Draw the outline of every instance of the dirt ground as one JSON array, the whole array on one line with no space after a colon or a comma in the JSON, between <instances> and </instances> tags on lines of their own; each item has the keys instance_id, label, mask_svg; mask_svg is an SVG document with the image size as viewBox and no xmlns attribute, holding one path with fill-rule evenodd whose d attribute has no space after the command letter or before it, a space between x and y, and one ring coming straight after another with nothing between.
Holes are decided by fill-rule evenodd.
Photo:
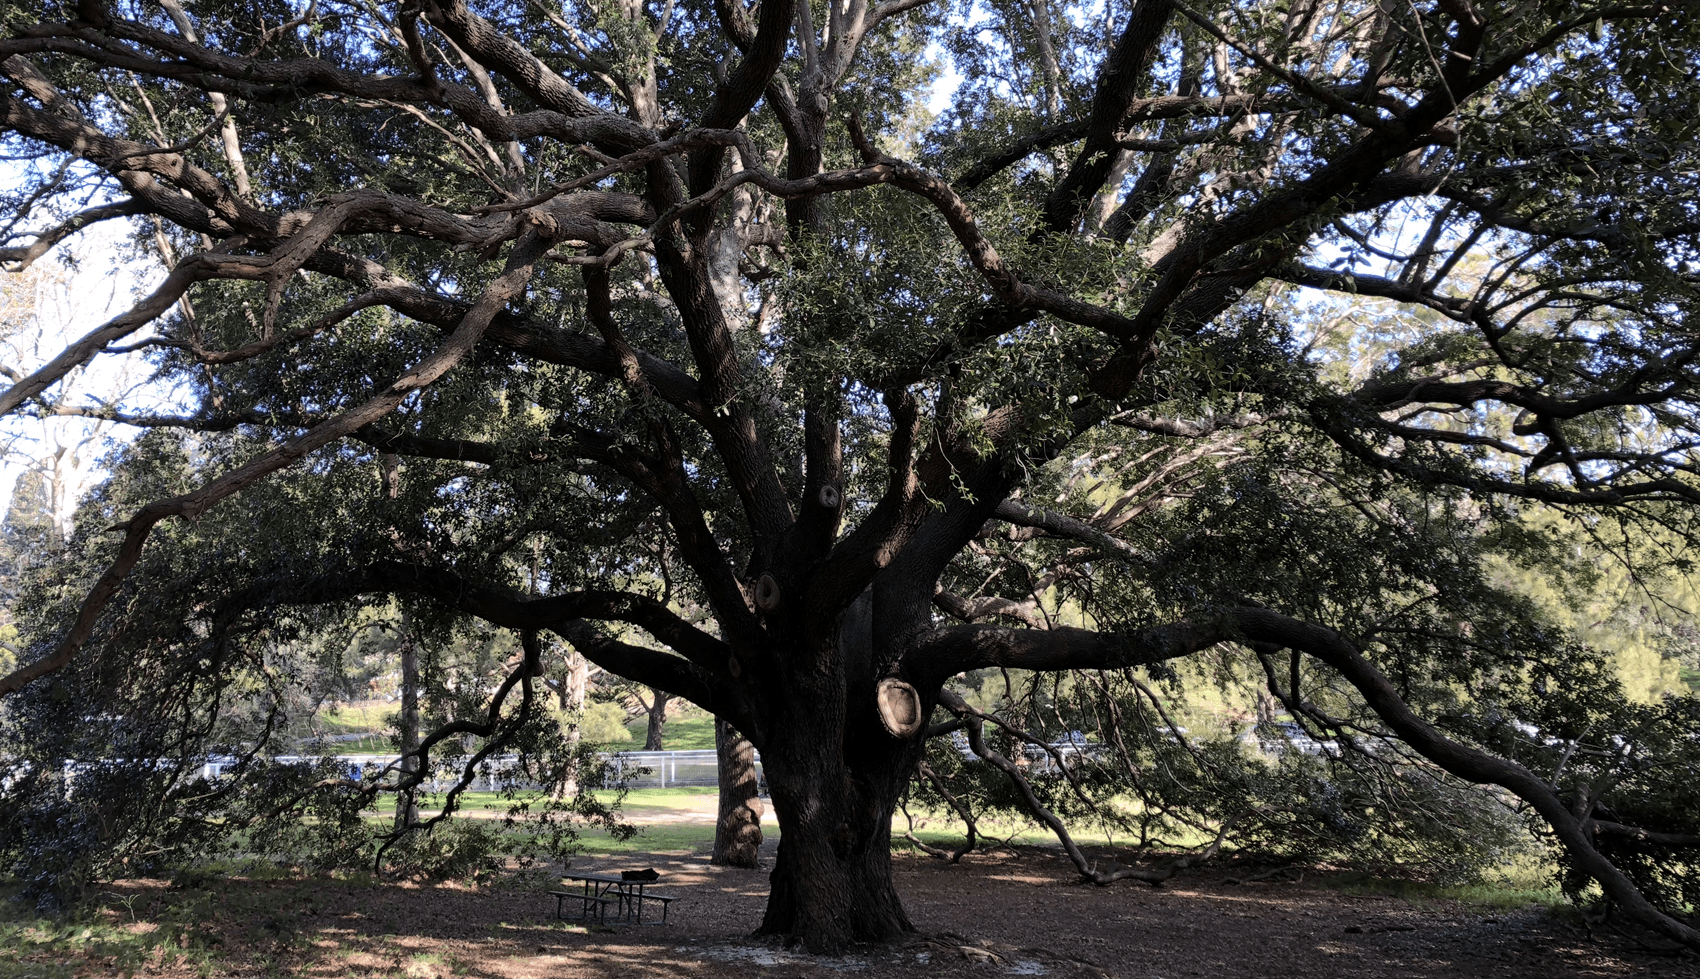
<instances>
[{"instance_id":1,"label":"dirt ground","mask_svg":"<svg viewBox=\"0 0 1700 979\"><path fill-rule=\"evenodd\" d=\"M745 935L758 923L768 887L765 872L711 867L701 854L579 859L574 871L615 871L651 865L664 875L659 890L678 895L668 924L588 929L555 921L549 881L479 887L302 880L216 879L191 892L154 881L126 882L109 895L109 914L134 919L136 931L190 912L196 925L182 943L198 951L180 957L152 954L138 974L175 977L192 975L553 979L731 976L781 979L1058 976L1126 979L1340 977L1563 979L1567 977L1700 977L1694 956L1663 954L1618 931L1556 921L1538 909L1503 911L1448 902L1347 895L1315 881L1235 883L1223 870L1195 872L1158 889L1126 881L1105 889L1079 885L1061 854L1035 850L1018 854L974 855L956 867L920 855L896 857L898 884L918 934L896 946L861 950L843 959L821 961ZM105 974L126 963L91 958L59 964L86 975Z\"/></svg>"}]
</instances>

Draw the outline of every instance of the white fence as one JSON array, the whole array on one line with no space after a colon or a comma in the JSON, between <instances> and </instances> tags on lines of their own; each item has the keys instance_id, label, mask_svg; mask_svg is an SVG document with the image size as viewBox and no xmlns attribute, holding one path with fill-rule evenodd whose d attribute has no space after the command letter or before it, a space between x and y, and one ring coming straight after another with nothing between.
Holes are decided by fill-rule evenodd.
<instances>
[{"instance_id":1,"label":"white fence","mask_svg":"<svg viewBox=\"0 0 1700 979\"><path fill-rule=\"evenodd\" d=\"M717 752L711 750L635 752L598 753L599 759L613 768L613 779L631 788L690 786L714 786L718 784ZM515 783L508 774L518 762L515 755L500 755L487 759L480 764L472 790L494 791L511 786ZM350 777L356 779L396 763L398 759L394 755L372 754L350 754L324 757L346 766ZM202 766L201 775L211 780L237 765L235 758L211 758ZM323 760L318 756L274 756L271 761L283 764L314 763ZM441 791L453 782L440 777L431 783L431 791ZM759 778L760 764L758 752L755 764Z\"/></svg>"},{"instance_id":2,"label":"white fence","mask_svg":"<svg viewBox=\"0 0 1700 979\"><path fill-rule=\"evenodd\" d=\"M713 750L682 751L635 751L606 754L601 757L615 766L615 779L633 787L716 786L718 782L718 763L717 752ZM755 765L759 774L760 763L758 754Z\"/></svg>"}]
</instances>

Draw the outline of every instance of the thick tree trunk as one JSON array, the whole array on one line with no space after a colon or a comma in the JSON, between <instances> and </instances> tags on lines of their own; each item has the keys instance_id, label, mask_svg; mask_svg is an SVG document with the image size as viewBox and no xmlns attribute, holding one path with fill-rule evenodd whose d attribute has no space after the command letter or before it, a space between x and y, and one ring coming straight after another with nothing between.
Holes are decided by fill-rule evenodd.
<instances>
[{"instance_id":1,"label":"thick tree trunk","mask_svg":"<svg viewBox=\"0 0 1700 979\"><path fill-rule=\"evenodd\" d=\"M671 695L651 686L652 699L648 709L646 738L644 751L659 751L664 750L662 746L663 733L666 717L666 710Z\"/></svg>"},{"instance_id":2,"label":"thick tree trunk","mask_svg":"<svg viewBox=\"0 0 1700 979\"><path fill-rule=\"evenodd\" d=\"M754 869L758 866L759 850L763 839L761 825L763 806L759 794L759 783L754 764L754 749L750 742L726 721L716 717L714 722L718 761L719 809L711 864Z\"/></svg>"},{"instance_id":3,"label":"thick tree trunk","mask_svg":"<svg viewBox=\"0 0 1700 979\"><path fill-rule=\"evenodd\" d=\"M816 953L836 954L852 943L889 941L913 929L893 884L890 851L890 819L901 791L918 758L919 739L898 742L880 727L870 689L843 713L828 706L846 704L844 679L803 669L796 673L762 752L763 768L780 826L780 842L767 909L759 933L782 935Z\"/></svg>"}]
</instances>

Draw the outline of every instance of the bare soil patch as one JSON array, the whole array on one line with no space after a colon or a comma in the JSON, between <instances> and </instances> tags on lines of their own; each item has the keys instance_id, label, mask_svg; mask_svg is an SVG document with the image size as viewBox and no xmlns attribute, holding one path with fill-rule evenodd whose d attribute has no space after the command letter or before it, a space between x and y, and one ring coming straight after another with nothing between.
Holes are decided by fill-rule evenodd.
<instances>
[{"instance_id":1,"label":"bare soil patch","mask_svg":"<svg viewBox=\"0 0 1700 979\"><path fill-rule=\"evenodd\" d=\"M183 943L205 951L179 959L155 954L139 975L265 976L562 979L723 976L817 979L960 977L983 979L1013 975L1086 976L1122 979L1341 977L1566 979L1570 977L1700 977L1693 956L1656 954L1634 938L1608 929L1589 934L1533 908L1507 912L1452 902L1349 895L1309 882L1235 884L1221 871L1205 871L1156 889L1129 882L1106 888L1079 885L1061 855L1035 850L1018 854L976 855L957 867L921 856L896 856L899 886L919 934L896 946L858 950L844 959L819 960L746 935L758 924L768 888L765 872L711 867L703 854L658 854L575 860L574 870L616 870L652 866L665 875L659 889L680 896L667 926L587 928L555 921L549 880L486 886L365 883L318 879L210 881L202 891L169 890L163 881L133 881L117 887L108 913L139 928L194 905L198 925ZM78 974L105 974L116 962L75 962Z\"/></svg>"}]
</instances>

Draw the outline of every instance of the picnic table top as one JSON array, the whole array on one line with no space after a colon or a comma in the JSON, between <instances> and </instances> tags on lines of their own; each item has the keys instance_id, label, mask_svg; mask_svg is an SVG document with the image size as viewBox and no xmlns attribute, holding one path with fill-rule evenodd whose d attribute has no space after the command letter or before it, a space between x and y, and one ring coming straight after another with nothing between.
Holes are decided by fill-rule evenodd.
<instances>
[{"instance_id":1,"label":"picnic table top","mask_svg":"<svg viewBox=\"0 0 1700 979\"><path fill-rule=\"evenodd\" d=\"M583 873L563 873L562 879L568 881L574 881L623 885L636 885L640 887L659 882L659 877L655 880L635 879L629 879L617 874Z\"/></svg>"},{"instance_id":2,"label":"picnic table top","mask_svg":"<svg viewBox=\"0 0 1700 979\"><path fill-rule=\"evenodd\" d=\"M562 879L577 881L586 881L604 883L629 883L624 878L618 875L614 875L591 873L564 873Z\"/></svg>"}]
</instances>

